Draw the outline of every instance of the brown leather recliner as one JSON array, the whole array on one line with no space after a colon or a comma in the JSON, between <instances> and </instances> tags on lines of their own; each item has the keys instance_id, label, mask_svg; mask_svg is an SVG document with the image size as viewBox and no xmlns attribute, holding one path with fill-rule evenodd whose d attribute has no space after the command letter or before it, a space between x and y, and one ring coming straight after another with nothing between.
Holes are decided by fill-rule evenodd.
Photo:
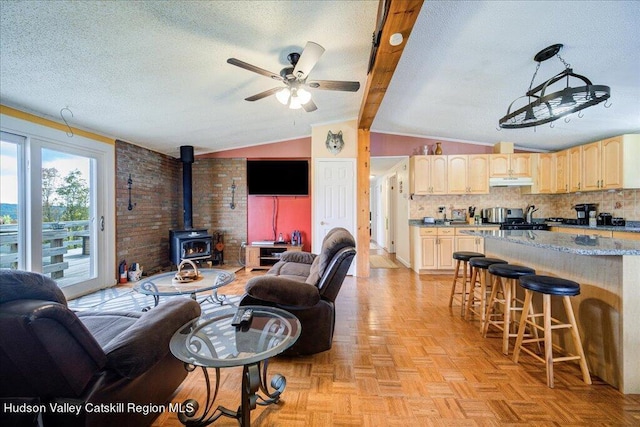
<instances>
[{"instance_id":1,"label":"brown leather recliner","mask_svg":"<svg viewBox=\"0 0 640 427\"><path fill-rule=\"evenodd\" d=\"M157 405L165 405L186 376L184 365L169 352L169 341L173 334L182 325L200 315L200 306L193 300L186 298L171 299L145 313L129 312L87 312L75 313L67 307L66 299L54 281L40 274L14 270L0 270L0 403L4 408L7 403L25 403L32 408L40 403L48 409L41 414L44 426L148 426L159 414ZM2 410L0 425L33 425L36 414L12 414ZM80 405L83 409L79 415L55 413L48 404L65 402ZM102 406L122 402L124 406ZM143 405L136 408L129 404Z\"/></svg>"},{"instance_id":2,"label":"brown leather recliner","mask_svg":"<svg viewBox=\"0 0 640 427\"><path fill-rule=\"evenodd\" d=\"M306 252L284 252L280 260L264 275L250 279L245 288L246 293L239 305L262 305L278 307L291 312L301 321L302 332L297 342L284 353L288 355L308 355L331 349L335 322L335 310L334 303L356 252L354 237L345 228L333 228L324 238L320 254L316 255Z\"/></svg>"}]
</instances>

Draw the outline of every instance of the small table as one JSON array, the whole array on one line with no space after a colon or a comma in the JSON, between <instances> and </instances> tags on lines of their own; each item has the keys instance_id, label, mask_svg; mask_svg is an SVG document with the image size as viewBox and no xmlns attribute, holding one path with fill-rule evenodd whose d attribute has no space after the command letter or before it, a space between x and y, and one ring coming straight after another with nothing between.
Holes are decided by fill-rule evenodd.
<instances>
[{"instance_id":1,"label":"small table","mask_svg":"<svg viewBox=\"0 0 640 427\"><path fill-rule=\"evenodd\" d=\"M265 406L277 402L286 385L286 378L279 374L274 375L269 383L274 392L270 392L266 386L268 359L281 353L295 343L301 332L301 324L295 316L288 312L277 308L257 306L243 306L253 309L253 317L249 325L238 327L230 325L235 311L208 320L198 319L186 324L174 334L170 342L170 349L174 356L185 363L185 368L191 372L198 366L202 368L207 386L207 400L200 416L196 417L199 406L195 400L189 399L183 403L184 412L178 412L178 418L184 425L195 426L205 426L212 423L221 416L236 418L241 426L250 427L250 411L258 405ZM235 412L221 406L214 407L220 381L220 368L243 366L241 398L241 404ZM215 388L212 392L207 368L216 368ZM262 391L266 396L259 395L257 391Z\"/></svg>"},{"instance_id":2,"label":"small table","mask_svg":"<svg viewBox=\"0 0 640 427\"><path fill-rule=\"evenodd\" d=\"M195 294L211 290L213 294L201 302L210 300L214 303L223 304L225 300L224 296L218 296L217 289L230 283L235 280L235 274L231 272L219 269L199 269L199 279L189 282L178 282L174 281L176 271L159 274L144 279L134 286L134 290L142 294L153 296L154 300L154 306L158 305L160 296L190 295L195 300L197 295Z\"/></svg>"}]
</instances>

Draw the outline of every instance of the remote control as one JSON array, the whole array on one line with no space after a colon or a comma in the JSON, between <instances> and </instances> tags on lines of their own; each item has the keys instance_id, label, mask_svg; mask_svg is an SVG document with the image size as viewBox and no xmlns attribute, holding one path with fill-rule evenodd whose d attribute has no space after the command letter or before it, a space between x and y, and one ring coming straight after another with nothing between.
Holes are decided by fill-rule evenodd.
<instances>
[{"instance_id":1,"label":"remote control","mask_svg":"<svg viewBox=\"0 0 640 427\"><path fill-rule=\"evenodd\" d=\"M239 308L241 309L238 309L235 315L232 320L231 325L234 326L239 326L247 324L251 321L252 317L253 311L252 309L245 309Z\"/></svg>"}]
</instances>

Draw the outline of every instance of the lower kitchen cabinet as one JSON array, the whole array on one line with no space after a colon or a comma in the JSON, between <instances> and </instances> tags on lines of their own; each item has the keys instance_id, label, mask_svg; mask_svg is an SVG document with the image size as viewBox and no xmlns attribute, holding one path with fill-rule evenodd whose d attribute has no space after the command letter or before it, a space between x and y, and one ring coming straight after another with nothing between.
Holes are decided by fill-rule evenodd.
<instances>
[{"instance_id":1,"label":"lower kitchen cabinet","mask_svg":"<svg viewBox=\"0 0 640 427\"><path fill-rule=\"evenodd\" d=\"M612 231L612 237L618 239L619 239L640 240L640 233L636 232L613 231Z\"/></svg>"},{"instance_id":2,"label":"lower kitchen cabinet","mask_svg":"<svg viewBox=\"0 0 640 427\"><path fill-rule=\"evenodd\" d=\"M460 233L463 231L477 231L477 228L457 228L455 234L455 251L475 252L482 253L484 252L484 239L480 237L467 235Z\"/></svg>"},{"instance_id":3,"label":"lower kitchen cabinet","mask_svg":"<svg viewBox=\"0 0 640 427\"><path fill-rule=\"evenodd\" d=\"M412 227L412 269L420 274L425 273L434 273L440 270L452 270L454 267L454 262L452 258L455 244L455 228L451 227Z\"/></svg>"}]
</instances>

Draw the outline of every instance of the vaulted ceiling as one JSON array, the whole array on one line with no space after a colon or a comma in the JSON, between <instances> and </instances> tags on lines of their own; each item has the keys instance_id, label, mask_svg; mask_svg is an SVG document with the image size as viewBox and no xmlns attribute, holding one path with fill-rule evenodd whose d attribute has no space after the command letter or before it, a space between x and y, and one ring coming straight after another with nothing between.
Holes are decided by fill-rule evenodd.
<instances>
[{"instance_id":1,"label":"vaulted ceiling","mask_svg":"<svg viewBox=\"0 0 640 427\"><path fill-rule=\"evenodd\" d=\"M376 1L223 1L50 2L0 1L0 103L60 121L60 109L67 107L73 112L71 125L177 156L179 145L194 145L198 154L295 138L311 135L311 126L358 118L362 100L378 7ZM473 1L440 1L424 3L383 101L372 124L371 131L487 143L510 141L528 149L557 149L616 134L640 132L640 3L633 1ZM560 56L580 74L611 89L611 101L584 110L583 117L534 128L498 131L498 119L506 113L510 102L527 91L537 66L532 56L553 43L565 44ZM288 65L287 54L301 51L309 40L327 49L309 76L313 79L359 81L362 87L357 93L311 90L318 111L289 110L272 96L251 103L243 99L279 85L276 81L226 63L231 56L275 73ZM541 63L535 85L553 76L565 67L556 57Z\"/></svg>"}]
</instances>

